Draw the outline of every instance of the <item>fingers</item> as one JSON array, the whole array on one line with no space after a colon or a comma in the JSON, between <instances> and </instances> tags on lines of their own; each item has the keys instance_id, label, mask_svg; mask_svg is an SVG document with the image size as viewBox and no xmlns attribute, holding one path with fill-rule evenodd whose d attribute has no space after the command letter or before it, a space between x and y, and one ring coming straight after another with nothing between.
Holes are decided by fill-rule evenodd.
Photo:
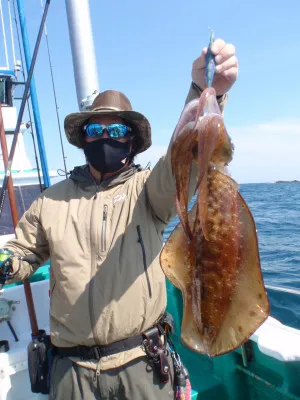
<instances>
[{"instance_id":1,"label":"fingers","mask_svg":"<svg viewBox=\"0 0 300 400\"><path fill-rule=\"evenodd\" d=\"M214 87L217 93L222 94L229 90L237 78L238 74L238 61L235 48L232 44L226 42L222 39L216 39L211 46L211 52L215 55L216 69L216 75L214 81ZM194 61L192 71L192 80L201 88L206 88L206 80L205 73L207 48L204 47L200 56Z\"/></svg>"},{"instance_id":2,"label":"fingers","mask_svg":"<svg viewBox=\"0 0 300 400\"><path fill-rule=\"evenodd\" d=\"M233 67L228 69L222 73L226 78L228 81L232 81L233 82L237 79L238 75L238 67Z\"/></svg>"},{"instance_id":3,"label":"fingers","mask_svg":"<svg viewBox=\"0 0 300 400\"><path fill-rule=\"evenodd\" d=\"M236 57L235 56L231 56L231 57L227 59L220 64L217 64L216 67L216 72L219 73L224 73L232 68L238 68L238 61Z\"/></svg>"},{"instance_id":4,"label":"fingers","mask_svg":"<svg viewBox=\"0 0 300 400\"><path fill-rule=\"evenodd\" d=\"M238 64L238 59L237 61L235 46L231 44L225 43L224 39L216 39L213 44L211 50L215 56L216 68L216 73L221 73L225 76L229 76L233 75L237 76Z\"/></svg>"},{"instance_id":5,"label":"fingers","mask_svg":"<svg viewBox=\"0 0 300 400\"><path fill-rule=\"evenodd\" d=\"M212 45L211 50L215 57L216 64L220 64L236 54L235 46L231 44L227 43L225 43L225 41L221 39L216 39Z\"/></svg>"},{"instance_id":6,"label":"fingers","mask_svg":"<svg viewBox=\"0 0 300 400\"><path fill-rule=\"evenodd\" d=\"M222 39L216 39L213 43L211 49L212 53L215 55L216 66L223 66L218 69L217 67L217 72L221 72L225 70L234 66L238 67L237 63L237 59L235 55L236 51L234 46L232 44L228 44ZM205 68L205 57L207 53L207 47L204 47L202 50L201 56L196 59L193 64L193 69L201 69Z\"/></svg>"},{"instance_id":7,"label":"fingers","mask_svg":"<svg viewBox=\"0 0 300 400\"><path fill-rule=\"evenodd\" d=\"M211 48L211 52L216 56L219 54L226 45L225 41L222 39L216 39L212 44Z\"/></svg>"}]
</instances>

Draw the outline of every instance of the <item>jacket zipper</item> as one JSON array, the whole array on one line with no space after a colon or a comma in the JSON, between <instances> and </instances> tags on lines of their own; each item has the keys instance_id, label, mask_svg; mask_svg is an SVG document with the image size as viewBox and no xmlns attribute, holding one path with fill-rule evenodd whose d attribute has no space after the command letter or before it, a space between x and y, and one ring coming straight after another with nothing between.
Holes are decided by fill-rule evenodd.
<instances>
[{"instance_id":1,"label":"jacket zipper","mask_svg":"<svg viewBox=\"0 0 300 400\"><path fill-rule=\"evenodd\" d=\"M152 292L151 285L148 273L146 259L146 255L145 248L142 237L141 230L139 225L137 225L138 241L140 243L142 251L143 258L143 262L144 270L146 276L148 288L149 297L152 298Z\"/></svg>"},{"instance_id":2,"label":"jacket zipper","mask_svg":"<svg viewBox=\"0 0 300 400\"><path fill-rule=\"evenodd\" d=\"M102 227L101 244L101 252L105 252L106 250L106 230L107 224L108 206L106 205L104 205L103 216Z\"/></svg>"},{"instance_id":3,"label":"jacket zipper","mask_svg":"<svg viewBox=\"0 0 300 400\"><path fill-rule=\"evenodd\" d=\"M99 239L98 230L98 218L93 218L93 211L97 210L97 201L96 203L97 196L94 196L93 209L91 213L91 219L90 224L91 228L90 232L91 248L91 270L89 292L89 305L90 317L91 327L95 344L98 345L96 325L96 321L94 311L93 293L94 285L94 278L96 271L96 258L97 250L95 245L95 241L92 240L92 232L95 231L96 235L96 242L97 244Z\"/></svg>"}]
</instances>

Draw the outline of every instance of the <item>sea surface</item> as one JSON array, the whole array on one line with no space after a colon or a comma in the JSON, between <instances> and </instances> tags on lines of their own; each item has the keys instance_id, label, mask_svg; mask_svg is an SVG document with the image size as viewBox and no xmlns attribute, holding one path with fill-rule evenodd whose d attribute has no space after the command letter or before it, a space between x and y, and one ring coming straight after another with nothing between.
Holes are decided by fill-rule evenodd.
<instances>
[{"instance_id":1,"label":"sea surface","mask_svg":"<svg viewBox=\"0 0 300 400\"><path fill-rule=\"evenodd\" d=\"M271 315L286 325L300 329L300 183L281 183L247 184L240 185L240 192L244 198L254 217L256 225L258 236L260 256L264 280L267 290L271 306ZM176 216L167 227L164 239L166 240L179 221Z\"/></svg>"}]
</instances>

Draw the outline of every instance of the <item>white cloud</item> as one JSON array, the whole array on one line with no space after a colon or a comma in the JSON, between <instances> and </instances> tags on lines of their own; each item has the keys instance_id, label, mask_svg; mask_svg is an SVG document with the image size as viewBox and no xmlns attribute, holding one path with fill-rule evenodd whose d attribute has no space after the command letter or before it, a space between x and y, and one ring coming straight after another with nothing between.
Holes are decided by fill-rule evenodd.
<instances>
[{"instance_id":1,"label":"white cloud","mask_svg":"<svg viewBox=\"0 0 300 400\"><path fill-rule=\"evenodd\" d=\"M300 121L277 120L266 123L248 126L235 127L227 128L229 133L235 146L235 152L233 160L229 167L233 178L241 183L246 182L270 182L278 180L291 180L296 179L300 180Z\"/></svg>"},{"instance_id":2,"label":"white cloud","mask_svg":"<svg viewBox=\"0 0 300 400\"><path fill-rule=\"evenodd\" d=\"M270 182L278 180L291 180L295 179L300 180L300 120L275 120L269 122L252 125L227 127L229 135L230 135L235 147L234 157L229 167L231 175L238 183L263 182ZM145 167L150 160L152 168L163 154L167 151L167 146L154 146L138 156L136 161Z\"/></svg>"}]
</instances>

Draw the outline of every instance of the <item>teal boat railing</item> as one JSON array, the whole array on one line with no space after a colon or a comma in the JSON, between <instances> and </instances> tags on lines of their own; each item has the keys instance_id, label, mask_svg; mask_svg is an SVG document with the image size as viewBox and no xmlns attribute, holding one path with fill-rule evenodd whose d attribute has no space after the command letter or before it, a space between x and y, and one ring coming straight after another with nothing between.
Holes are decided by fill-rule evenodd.
<instances>
[{"instance_id":1,"label":"teal boat railing","mask_svg":"<svg viewBox=\"0 0 300 400\"><path fill-rule=\"evenodd\" d=\"M190 375L192 387L194 391L194 399L205 400L270 400L278 399L287 400L300 400L300 362L283 362L266 355L261 352L255 342L251 341L248 342L251 353L251 361L246 361L245 356L241 348L228 354L213 358L194 352L183 346L180 340L180 328L183 312L183 305L181 292L169 282L167 282L168 303L167 310L173 315L175 322L175 332L173 340L177 350L180 355L183 362L188 369Z\"/></svg>"}]
</instances>

